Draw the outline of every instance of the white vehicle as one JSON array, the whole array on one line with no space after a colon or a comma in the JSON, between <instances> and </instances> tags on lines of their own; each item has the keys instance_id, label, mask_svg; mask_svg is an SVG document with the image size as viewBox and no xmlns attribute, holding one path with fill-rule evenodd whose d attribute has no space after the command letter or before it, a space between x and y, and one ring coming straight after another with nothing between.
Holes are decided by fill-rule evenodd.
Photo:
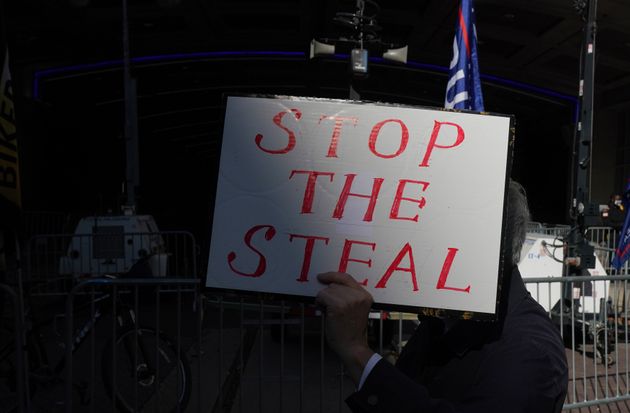
<instances>
[{"instance_id":1,"label":"white vehicle","mask_svg":"<svg viewBox=\"0 0 630 413\"><path fill-rule=\"evenodd\" d=\"M544 277L561 278L563 269L563 250L560 245L561 241L549 235L533 233L527 233L526 239L521 251L521 259L518 265L519 271L523 279ZM594 314L600 313L601 307L606 300L609 289L609 281L574 283L571 295L580 304L576 311ZM562 284L558 282L550 283L527 283L526 287L531 294L546 311L550 311L562 297ZM591 276L603 276L607 275L596 253L596 267L587 271Z\"/></svg>"},{"instance_id":2,"label":"white vehicle","mask_svg":"<svg viewBox=\"0 0 630 413\"><path fill-rule=\"evenodd\" d=\"M163 277L167 275L168 263L168 257L164 240L160 233L153 217L149 215L120 215L118 216L100 216L86 217L81 219L69 241L66 254L60 258L60 273L64 275L82 276L86 275L97 276L108 274L120 274L132 272L134 276L146 276Z\"/></svg>"}]
</instances>

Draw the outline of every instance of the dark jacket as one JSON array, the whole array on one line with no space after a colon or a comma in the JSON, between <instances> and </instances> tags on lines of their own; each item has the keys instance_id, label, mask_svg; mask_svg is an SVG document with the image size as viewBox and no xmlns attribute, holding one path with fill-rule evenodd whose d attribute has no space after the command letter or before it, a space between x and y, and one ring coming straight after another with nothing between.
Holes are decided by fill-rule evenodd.
<instances>
[{"instance_id":1,"label":"dark jacket","mask_svg":"<svg viewBox=\"0 0 630 413\"><path fill-rule=\"evenodd\" d=\"M566 396L568 373L565 350L557 327L553 325L545 311L528 293L518 272L515 268L511 277L508 302L500 322L459 321L444 334L444 322L434 318L424 318L401 354L396 367L383 360L377 362L361 389L346 400L353 412L476 413L508 412L513 413L543 413L560 412Z\"/></svg>"},{"instance_id":2,"label":"dark jacket","mask_svg":"<svg viewBox=\"0 0 630 413\"><path fill-rule=\"evenodd\" d=\"M621 230L624 224L625 218L625 212L615 205L611 204L608 213L608 218L606 224L614 228L617 232Z\"/></svg>"}]
</instances>

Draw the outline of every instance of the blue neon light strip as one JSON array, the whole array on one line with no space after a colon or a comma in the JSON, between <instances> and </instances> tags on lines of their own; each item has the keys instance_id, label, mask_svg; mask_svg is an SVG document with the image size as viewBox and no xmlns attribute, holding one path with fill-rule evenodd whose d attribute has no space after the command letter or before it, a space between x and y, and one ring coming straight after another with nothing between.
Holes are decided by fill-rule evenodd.
<instances>
[{"instance_id":1,"label":"blue neon light strip","mask_svg":"<svg viewBox=\"0 0 630 413\"><path fill-rule=\"evenodd\" d=\"M201 58L240 57L265 56L270 57L305 57L305 53L301 52L273 51L223 51L219 52L205 52L183 53L149 56L134 57L130 59L132 63L162 62L164 61L185 60ZM45 69L34 72L33 89L33 95L35 99L39 98L39 87L41 79L54 75L72 72L92 71L98 69L121 66L123 65L123 59L115 59L92 63L67 66Z\"/></svg>"},{"instance_id":2,"label":"blue neon light strip","mask_svg":"<svg viewBox=\"0 0 630 413\"><path fill-rule=\"evenodd\" d=\"M306 54L302 52L278 51L220 51L218 52L197 52L135 57L130 59L132 63L162 62L167 61L196 59L201 58L242 57L264 56L269 57L290 57L305 58ZM95 63L83 64L52 68L42 70L34 72L33 89L33 95L35 99L39 98L39 91L40 81L44 78L54 75L72 72L90 71L103 68L123 66L123 59L114 59ZM482 79L493 83L502 84L517 89L568 101L574 105L574 121L578 120L579 108L579 101L577 97L560 93L552 90L496 76L481 74ZM405 66L431 71L447 73L448 67L412 61L408 61ZM370 62L385 64L393 64L382 58L378 57L371 57ZM336 54L332 57L338 60L346 60L349 56L345 54Z\"/></svg>"}]
</instances>

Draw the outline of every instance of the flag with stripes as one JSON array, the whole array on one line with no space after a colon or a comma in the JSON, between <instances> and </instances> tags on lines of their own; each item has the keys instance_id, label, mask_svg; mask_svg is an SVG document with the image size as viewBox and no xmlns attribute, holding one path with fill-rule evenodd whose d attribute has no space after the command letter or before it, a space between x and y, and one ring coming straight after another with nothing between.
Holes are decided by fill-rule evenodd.
<instances>
[{"instance_id":1,"label":"flag with stripes","mask_svg":"<svg viewBox=\"0 0 630 413\"><path fill-rule=\"evenodd\" d=\"M630 179L623 198L626 214L623 227L619 236L619 242L612 259L612 264L618 271L630 257L630 213L628 213L630 206Z\"/></svg>"},{"instance_id":2,"label":"flag with stripes","mask_svg":"<svg viewBox=\"0 0 630 413\"><path fill-rule=\"evenodd\" d=\"M449 78L446 91L445 108L450 109L462 109L476 111L483 111L484 107L478 66L477 41L473 0L461 0L457 16L456 32L453 43L453 56L449 68Z\"/></svg>"}]
</instances>

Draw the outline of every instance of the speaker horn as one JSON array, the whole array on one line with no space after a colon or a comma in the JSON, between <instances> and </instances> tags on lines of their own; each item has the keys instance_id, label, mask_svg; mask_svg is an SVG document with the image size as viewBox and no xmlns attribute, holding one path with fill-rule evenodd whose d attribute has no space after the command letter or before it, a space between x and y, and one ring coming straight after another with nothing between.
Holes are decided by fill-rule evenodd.
<instances>
[{"instance_id":1,"label":"speaker horn","mask_svg":"<svg viewBox=\"0 0 630 413\"><path fill-rule=\"evenodd\" d=\"M408 45L403 47L394 49L388 49L383 55L384 59L398 62L403 63L407 63L407 59Z\"/></svg>"},{"instance_id":2,"label":"speaker horn","mask_svg":"<svg viewBox=\"0 0 630 413\"><path fill-rule=\"evenodd\" d=\"M320 42L312 38L310 45L310 59L314 58L315 56L326 55L334 55L335 51L335 45L326 43Z\"/></svg>"}]
</instances>

